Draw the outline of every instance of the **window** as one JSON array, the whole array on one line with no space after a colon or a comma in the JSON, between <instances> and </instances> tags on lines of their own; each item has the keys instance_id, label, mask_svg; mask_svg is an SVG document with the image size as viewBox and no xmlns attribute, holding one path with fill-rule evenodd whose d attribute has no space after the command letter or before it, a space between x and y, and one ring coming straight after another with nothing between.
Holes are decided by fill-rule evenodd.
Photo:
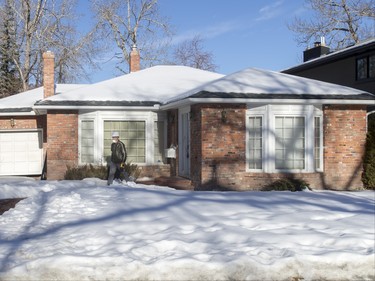
<instances>
[{"instance_id":1,"label":"window","mask_svg":"<svg viewBox=\"0 0 375 281\"><path fill-rule=\"evenodd\" d=\"M321 117L314 117L314 163L316 171L321 169L322 151L321 123Z\"/></svg>"},{"instance_id":2,"label":"window","mask_svg":"<svg viewBox=\"0 0 375 281\"><path fill-rule=\"evenodd\" d=\"M146 148L145 125L145 121L104 121L104 150L103 154L107 162L109 161L111 153L112 133L114 131L119 132L120 136L120 140L125 144L127 152L127 162L140 163L146 163Z\"/></svg>"},{"instance_id":3,"label":"window","mask_svg":"<svg viewBox=\"0 0 375 281\"><path fill-rule=\"evenodd\" d=\"M250 170L251 169L262 169L262 153L263 139L262 134L263 136L262 129L262 117L257 116L259 117L249 117L249 139L248 137L249 143L248 142L249 151L249 155L248 160Z\"/></svg>"},{"instance_id":4,"label":"window","mask_svg":"<svg viewBox=\"0 0 375 281\"><path fill-rule=\"evenodd\" d=\"M375 78L375 55L373 55L369 57L369 77L371 78Z\"/></svg>"},{"instance_id":5,"label":"window","mask_svg":"<svg viewBox=\"0 0 375 281\"><path fill-rule=\"evenodd\" d=\"M164 121L155 121L154 124L154 162L157 163L163 163L164 161L165 138L164 137Z\"/></svg>"},{"instance_id":6,"label":"window","mask_svg":"<svg viewBox=\"0 0 375 281\"><path fill-rule=\"evenodd\" d=\"M362 80L371 78L375 78L375 55L372 55L368 56L357 59L356 64L356 79L358 80Z\"/></svg>"},{"instance_id":7,"label":"window","mask_svg":"<svg viewBox=\"0 0 375 281\"><path fill-rule=\"evenodd\" d=\"M112 132L116 131L119 132L121 140L126 146L128 156L127 161L138 164L145 164L150 165L159 164L163 164L165 160L164 151L166 144L166 123L166 113L161 113L138 111L81 111L79 117L79 151L80 153L79 164L104 164L110 161L111 152L110 148L112 143Z\"/></svg>"},{"instance_id":8,"label":"window","mask_svg":"<svg viewBox=\"0 0 375 281\"><path fill-rule=\"evenodd\" d=\"M275 117L275 169L305 169L305 117Z\"/></svg>"},{"instance_id":9,"label":"window","mask_svg":"<svg viewBox=\"0 0 375 281\"><path fill-rule=\"evenodd\" d=\"M80 151L81 163L94 163L94 147L95 143L94 136L94 121L92 120L82 120L81 125L81 144Z\"/></svg>"},{"instance_id":10,"label":"window","mask_svg":"<svg viewBox=\"0 0 375 281\"><path fill-rule=\"evenodd\" d=\"M264 105L260 106L249 106L247 113L247 130L246 143L247 147L246 152L247 169L250 171L260 171L269 173L286 172L314 172L323 170L323 148L322 111L321 107L312 105Z\"/></svg>"}]
</instances>

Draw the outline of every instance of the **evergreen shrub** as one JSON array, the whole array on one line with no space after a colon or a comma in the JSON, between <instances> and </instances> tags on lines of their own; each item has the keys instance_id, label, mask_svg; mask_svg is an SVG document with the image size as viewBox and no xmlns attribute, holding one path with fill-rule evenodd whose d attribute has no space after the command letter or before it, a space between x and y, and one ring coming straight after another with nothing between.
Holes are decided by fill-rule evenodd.
<instances>
[{"instance_id":1,"label":"evergreen shrub","mask_svg":"<svg viewBox=\"0 0 375 281\"><path fill-rule=\"evenodd\" d=\"M375 190L375 113L369 115L368 120L368 130L366 142L366 147L364 159L363 163L364 169L362 177L363 184L366 189L370 189Z\"/></svg>"},{"instance_id":2,"label":"evergreen shrub","mask_svg":"<svg viewBox=\"0 0 375 281\"><path fill-rule=\"evenodd\" d=\"M261 190L264 191L293 191L291 192L301 191L304 189L309 187L309 185L304 181L299 179L295 179L289 178L287 179L281 179L277 180L266 186Z\"/></svg>"},{"instance_id":3,"label":"evergreen shrub","mask_svg":"<svg viewBox=\"0 0 375 281\"><path fill-rule=\"evenodd\" d=\"M104 180L108 179L107 178L107 166L99 165L100 166L95 166L91 164L89 164L82 166L78 166L72 167L68 166L65 174L64 177L65 180L82 180L85 178L98 178Z\"/></svg>"}]
</instances>

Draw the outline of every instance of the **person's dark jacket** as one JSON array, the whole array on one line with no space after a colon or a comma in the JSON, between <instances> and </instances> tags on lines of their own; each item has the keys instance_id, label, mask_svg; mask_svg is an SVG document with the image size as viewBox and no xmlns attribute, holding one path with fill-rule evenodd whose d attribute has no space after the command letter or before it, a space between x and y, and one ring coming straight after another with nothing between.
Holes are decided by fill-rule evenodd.
<instances>
[{"instance_id":1,"label":"person's dark jacket","mask_svg":"<svg viewBox=\"0 0 375 281\"><path fill-rule=\"evenodd\" d=\"M123 142L119 141L116 143L112 143L111 146L111 153L112 151L111 157L111 161L116 164L125 162L127 157L127 154L125 146Z\"/></svg>"}]
</instances>

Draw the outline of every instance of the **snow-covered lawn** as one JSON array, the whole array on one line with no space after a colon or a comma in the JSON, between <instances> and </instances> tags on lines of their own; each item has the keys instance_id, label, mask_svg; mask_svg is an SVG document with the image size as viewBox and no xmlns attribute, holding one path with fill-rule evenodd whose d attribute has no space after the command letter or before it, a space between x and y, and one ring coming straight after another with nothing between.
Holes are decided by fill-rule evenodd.
<instances>
[{"instance_id":1,"label":"snow-covered lawn","mask_svg":"<svg viewBox=\"0 0 375 281\"><path fill-rule=\"evenodd\" d=\"M164 187L135 184L106 187L104 181L89 179L82 181L0 181L0 198L28 197L0 217L0 280L206 280L303 280L375 280L375 193L371 191L355 192L310 191L300 192L202 192L180 191Z\"/></svg>"}]
</instances>

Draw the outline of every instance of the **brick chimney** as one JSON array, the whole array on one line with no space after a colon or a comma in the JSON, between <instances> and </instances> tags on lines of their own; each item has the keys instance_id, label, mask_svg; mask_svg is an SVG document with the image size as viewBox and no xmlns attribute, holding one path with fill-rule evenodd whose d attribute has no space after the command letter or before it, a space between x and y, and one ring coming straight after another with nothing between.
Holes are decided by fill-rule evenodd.
<instances>
[{"instance_id":1,"label":"brick chimney","mask_svg":"<svg viewBox=\"0 0 375 281\"><path fill-rule=\"evenodd\" d=\"M129 65L130 69L130 72L135 72L140 70L140 55L136 45L135 44L132 46L132 50L130 54L130 61Z\"/></svg>"},{"instance_id":2,"label":"brick chimney","mask_svg":"<svg viewBox=\"0 0 375 281\"><path fill-rule=\"evenodd\" d=\"M48 51L43 53L43 61L44 65L43 70L43 78L44 98L46 98L54 95L55 91L54 70L54 60L55 56L54 55L51 51Z\"/></svg>"}]
</instances>

